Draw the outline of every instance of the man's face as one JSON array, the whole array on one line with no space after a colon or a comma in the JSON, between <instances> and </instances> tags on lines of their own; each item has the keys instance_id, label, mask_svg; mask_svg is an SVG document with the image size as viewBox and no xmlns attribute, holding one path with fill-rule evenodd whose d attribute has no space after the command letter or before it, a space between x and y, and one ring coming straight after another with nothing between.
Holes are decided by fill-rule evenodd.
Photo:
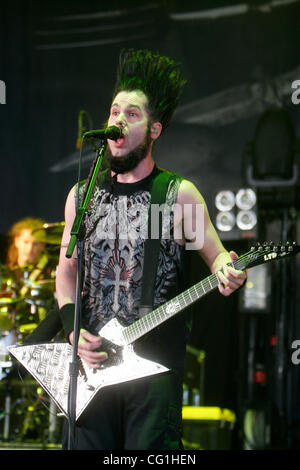
<instances>
[{"instance_id":1,"label":"man's face","mask_svg":"<svg viewBox=\"0 0 300 470\"><path fill-rule=\"evenodd\" d=\"M115 98L111 106L108 126L116 125L122 128L122 130L124 137L122 137L116 141L112 140L107 141L111 154L115 157L121 157L131 152L143 143L146 135L149 119L147 108L148 99L144 93L140 91L121 91Z\"/></svg>"},{"instance_id":2,"label":"man's face","mask_svg":"<svg viewBox=\"0 0 300 470\"><path fill-rule=\"evenodd\" d=\"M123 137L122 137L116 141L108 140L108 146L113 157L121 157L126 155L141 145L144 141L148 127L149 119L147 108L148 99L144 93L140 91L123 91L118 93L113 101L110 112L110 116L108 122L108 126L116 125L122 128Z\"/></svg>"},{"instance_id":3,"label":"man's face","mask_svg":"<svg viewBox=\"0 0 300 470\"><path fill-rule=\"evenodd\" d=\"M31 264L35 265L38 261L42 251L44 247L44 244L36 240L29 229L25 229L21 231L20 235L15 238L14 242L16 247L18 251L18 264L21 268L27 264Z\"/></svg>"}]
</instances>

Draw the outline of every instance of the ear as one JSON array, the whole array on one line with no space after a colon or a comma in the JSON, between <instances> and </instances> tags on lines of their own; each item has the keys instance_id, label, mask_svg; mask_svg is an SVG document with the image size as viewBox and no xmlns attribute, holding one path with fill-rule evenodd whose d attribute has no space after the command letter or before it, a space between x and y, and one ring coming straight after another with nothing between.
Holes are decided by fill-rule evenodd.
<instances>
[{"instance_id":1,"label":"ear","mask_svg":"<svg viewBox=\"0 0 300 470\"><path fill-rule=\"evenodd\" d=\"M162 124L159 122L155 122L151 124L150 129L150 134L151 138L155 140L156 139L160 136L162 129Z\"/></svg>"}]
</instances>

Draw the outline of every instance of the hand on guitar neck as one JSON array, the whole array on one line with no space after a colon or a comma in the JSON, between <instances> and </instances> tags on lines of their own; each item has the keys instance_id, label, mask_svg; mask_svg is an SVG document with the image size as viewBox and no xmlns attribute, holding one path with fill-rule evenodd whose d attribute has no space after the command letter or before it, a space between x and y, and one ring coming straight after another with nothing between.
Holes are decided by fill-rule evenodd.
<instances>
[{"instance_id":1,"label":"hand on guitar neck","mask_svg":"<svg viewBox=\"0 0 300 470\"><path fill-rule=\"evenodd\" d=\"M225 296L228 296L243 285L247 279L247 275L245 271L239 270L227 265L232 261L238 259L238 255L234 251L230 251L229 254L225 252L221 253L216 259L214 263L213 268L214 272L217 272L220 283L218 286L220 293Z\"/></svg>"}]
</instances>

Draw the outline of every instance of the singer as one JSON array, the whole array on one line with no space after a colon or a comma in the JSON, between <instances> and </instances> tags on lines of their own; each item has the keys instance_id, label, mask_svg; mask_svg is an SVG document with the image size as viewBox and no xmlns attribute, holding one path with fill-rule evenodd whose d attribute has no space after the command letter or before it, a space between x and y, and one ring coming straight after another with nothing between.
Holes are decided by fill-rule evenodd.
<instances>
[{"instance_id":1,"label":"singer","mask_svg":"<svg viewBox=\"0 0 300 470\"><path fill-rule=\"evenodd\" d=\"M184 283L184 259L186 240L190 240L212 272L218 271L220 293L227 296L240 287L246 279L245 273L226 266L230 262L238 257L236 253L226 251L212 224L202 195L192 183L181 176L159 168L154 162L154 144L166 130L178 103L185 83L181 75L180 66L170 58L144 50L124 50L120 53L115 89L111 103L107 126L118 126L121 134L115 139L107 139L105 158L107 166L104 179L93 194L90 212L85 220L84 263L82 294L82 319L78 355L93 368L103 368L110 355L101 348L101 337L96 333L114 317L127 325L132 325L144 315L142 300L144 276L152 263L144 266L144 255L145 241L138 237L119 238L119 220L113 225L114 232L110 239L101 238L97 225L110 222L109 206L116 211L121 200L126 202L130 222L137 232L144 222L137 207L144 206L148 208L155 183L161 175L169 179L164 201L171 207L175 204L183 208L187 205L195 209L198 205L204 206L204 218L196 221L197 211L173 212L172 229L181 224L186 227L185 238L175 239L172 231L169 239L161 239L154 284L153 305L157 308L182 290ZM186 344L191 325L189 315L183 313L166 322L138 339L134 344L135 352L141 356L168 367L171 372L154 375L109 386L101 390L77 421L75 447L79 450L112 450L116 449L137 450L162 450L183 449L181 438L181 419L183 367ZM65 210L65 228L62 240L56 283L56 293L66 337L72 345L77 262L75 258L68 259L65 255L75 214L75 200L77 192L76 186L69 192ZM193 233L188 229L196 226L204 232L204 244L198 246ZM81 198L84 187L82 183L79 193ZM63 448L67 446L65 433Z\"/></svg>"}]
</instances>

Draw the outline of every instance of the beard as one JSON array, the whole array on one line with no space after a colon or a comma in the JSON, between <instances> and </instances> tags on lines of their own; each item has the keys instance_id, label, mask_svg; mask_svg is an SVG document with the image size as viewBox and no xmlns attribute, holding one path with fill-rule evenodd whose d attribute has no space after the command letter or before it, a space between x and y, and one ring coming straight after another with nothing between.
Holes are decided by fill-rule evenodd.
<instances>
[{"instance_id":1,"label":"beard","mask_svg":"<svg viewBox=\"0 0 300 470\"><path fill-rule=\"evenodd\" d=\"M104 155L104 162L107 167L112 171L119 174L124 173L131 171L136 168L141 161L145 159L149 151L149 149L151 142L150 131L148 128L146 135L142 144L134 149L126 155L121 157L114 157L111 152L107 145Z\"/></svg>"}]
</instances>

